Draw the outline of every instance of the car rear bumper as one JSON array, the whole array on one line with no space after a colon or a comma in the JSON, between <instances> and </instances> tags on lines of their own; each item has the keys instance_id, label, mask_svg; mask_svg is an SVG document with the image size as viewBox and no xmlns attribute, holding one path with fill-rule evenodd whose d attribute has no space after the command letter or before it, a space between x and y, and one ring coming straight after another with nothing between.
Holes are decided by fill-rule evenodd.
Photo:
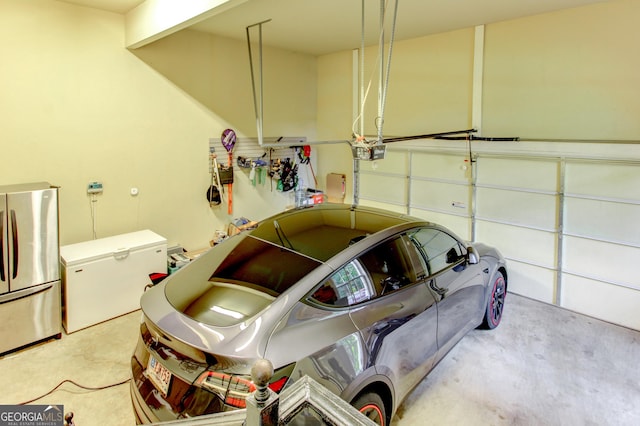
<instances>
[{"instance_id":1,"label":"car rear bumper","mask_svg":"<svg viewBox=\"0 0 640 426\"><path fill-rule=\"evenodd\" d=\"M145 424L159 422L159 420L152 412L146 404L143 399L135 384L135 380L130 380L130 393L137 424Z\"/></svg>"},{"instance_id":2,"label":"car rear bumper","mask_svg":"<svg viewBox=\"0 0 640 426\"><path fill-rule=\"evenodd\" d=\"M150 379L146 369L150 354L142 343L131 358L131 372L132 376L130 390L133 408L139 424L172 421L182 418L235 410L235 408L226 406L219 397L184 380L175 374L172 379L168 394L164 394L159 391ZM159 356L154 351L154 356Z\"/></svg>"},{"instance_id":3,"label":"car rear bumper","mask_svg":"<svg viewBox=\"0 0 640 426\"><path fill-rule=\"evenodd\" d=\"M132 403L138 424L154 423L164 421L176 420L179 416L160 398L156 397L156 392L153 391L153 386L143 372L143 368L134 355L131 360L132 379L130 383Z\"/></svg>"}]
</instances>

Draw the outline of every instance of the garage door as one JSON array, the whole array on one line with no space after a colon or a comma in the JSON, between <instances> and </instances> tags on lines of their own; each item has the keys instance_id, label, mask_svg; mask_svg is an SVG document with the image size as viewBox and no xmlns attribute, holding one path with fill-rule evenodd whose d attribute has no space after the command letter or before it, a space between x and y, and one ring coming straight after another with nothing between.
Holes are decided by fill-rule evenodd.
<instances>
[{"instance_id":1,"label":"garage door","mask_svg":"<svg viewBox=\"0 0 640 426\"><path fill-rule=\"evenodd\" d=\"M579 161L569 159L566 164L564 227L562 254L562 285L559 304L570 309L640 330L640 280L638 270L640 259L640 163Z\"/></svg>"},{"instance_id":2,"label":"garage door","mask_svg":"<svg viewBox=\"0 0 640 426\"><path fill-rule=\"evenodd\" d=\"M635 265L640 257L640 176L640 163L539 156L476 155L472 174L467 156L462 153L452 153L392 150L382 162L360 162L359 181L359 203L365 205L376 206L410 214L445 225L466 239L485 242L498 247L509 262L511 292L529 297L635 329L640 329L640 317L636 308L640 305L640 282Z\"/></svg>"},{"instance_id":3,"label":"garage door","mask_svg":"<svg viewBox=\"0 0 640 426\"><path fill-rule=\"evenodd\" d=\"M559 213L559 184L558 162L553 159L532 159L513 157L481 157L477 159L475 232L475 239L497 247L509 261L509 282L511 291L549 303L555 303L558 285L557 276Z\"/></svg>"},{"instance_id":4,"label":"garage door","mask_svg":"<svg viewBox=\"0 0 640 426\"><path fill-rule=\"evenodd\" d=\"M451 229L464 239L471 240L472 185L470 169L467 158L459 153L437 153L388 150L384 160L373 162L360 162L359 185L359 204L384 208L394 211L410 214L414 216L438 223Z\"/></svg>"}]
</instances>

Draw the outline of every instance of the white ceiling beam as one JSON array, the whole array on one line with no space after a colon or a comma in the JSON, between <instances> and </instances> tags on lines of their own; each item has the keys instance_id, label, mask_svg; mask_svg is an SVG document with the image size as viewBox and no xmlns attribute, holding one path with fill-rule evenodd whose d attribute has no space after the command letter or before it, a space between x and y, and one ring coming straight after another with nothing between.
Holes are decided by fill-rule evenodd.
<instances>
[{"instance_id":1,"label":"white ceiling beam","mask_svg":"<svg viewBox=\"0 0 640 426\"><path fill-rule=\"evenodd\" d=\"M206 19L230 9L249 0L191 0L187 1L165 0L146 0L138 6L130 11L125 16L125 46L130 49L136 49Z\"/></svg>"}]
</instances>

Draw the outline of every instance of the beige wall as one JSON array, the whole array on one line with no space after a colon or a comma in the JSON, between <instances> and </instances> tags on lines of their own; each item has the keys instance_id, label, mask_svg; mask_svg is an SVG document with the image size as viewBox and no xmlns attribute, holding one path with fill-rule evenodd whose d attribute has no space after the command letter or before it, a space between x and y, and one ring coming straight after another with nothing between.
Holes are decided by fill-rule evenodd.
<instances>
[{"instance_id":1,"label":"beige wall","mask_svg":"<svg viewBox=\"0 0 640 426\"><path fill-rule=\"evenodd\" d=\"M284 208L291 201L289 196L250 186L246 173L238 171L234 188L234 213L228 216L226 206L210 208L204 196L209 184L209 138L219 138L223 129L230 127L236 129L240 137L256 135L245 44L185 31L134 52L124 49L124 17L120 15L47 0L0 0L0 120L2 151L0 184L45 181L61 186L60 205L61 245L92 239L91 203L85 188L90 181L99 180L104 184L104 193L95 198L97 238L148 228L166 237L170 245L178 243L191 250L206 246L216 230L224 228L230 219L241 216L259 219ZM312 134L315 122L315 58L278 52L270 56L279 63L271 68L282 80L271 87L271 103L264 105L274 126L285 122L284 130L299 134ZM131 187L139 187L140 194L133 198L129 193ZM285 81L292 90L284 91Z\"/></svg>"},{"instance_id":2,"label":"beige wall","mask_svg":"<svg viewBox=\"0 0 640 426\"><path fill-rule=\"evenodd\" d=\"M394 46L384 125L384 136L409 135L464 129L471 127L471 103L473 52L473 28L398 42ZM353 88L352 74L354 69L352 52L343 52L318 58L318 132L322 140L332 140L350 137L353 122L352 118ZM319 149L319 174L323 176L331 172L347 174L347 201L353 200L353 163L348 145L324 146ZM377 46L365 49L365 75L366 85L371 78L371 85L364 109L364 129L366 135L375 135L377 131L374 124L377 113L378 70L373 68L377 55ZM360 96L357 88L356 96Z\"/></svg>"},{"instance_id":3,"label":"beige wall","mask_svg":"<svg viewBox=\"0 0 640 426\"><path fill-rule=\"evenodd\" d=\"M464 29L442 34L399 42L394 46L384 126L385 135L412 135L453 130L461 130L471 127L471 102L474 29ZM375 110L371 109L367 123L372 123ZM366 56L372 57L372 52Z\"/></svg>"},{"instance_id":4,"label":"beige wall","mask_svg":"<svg viewBox=\"0 0 640 426\"><path fill-rule=\"evenodd\" d=\"M621 0L487 25L485 29L482 113L482 136L516 136L526 139L640 141L640 98L636 95L640 89L640 51L637 46L640 30L634 21L640 14L640 0ZM471 128L473 77L473 28L395 43L384 131L385 136L417 134ZM335 118L335 111L327 112L326 108L351 113L352 93L351 81L352 59L350 52L319 57L319 91L326 90L335 80L346 86L340 93L332 93L329 101L319 103L319 132L327 132L326 139L351 130L351 124ZM584 156L619 158L640 158L640 145L618 144L521 142L517 143L476 143L473 148L478 152L536 153L542 152ZM334 160L339 148L323 147L318 158L322 174L330 171L352 174L351 162ZM402 145L407 146L465 150L464 143L425 140ZM367 124L373 122L373 110L368 110ZM366 56L374 59L376 51L367 49ZM340 148L341 156L349 152L344 148ZM378 90L375 80L372 91Z\"/></svg>"},{"instance_id":5,"label":"beige wall","mask_svg":"<svg viewBox=\"0 0 640 426\"><path fill-rule=\"evenodd\" d=\"M640 84L640 50L637 45L640 35L637 19L640 14L640 1L629 0L603 3L590 6L501 23L487 26L486 41L484 116L484 131L493 134L513 134L533 138L603 139L640 140L640 99L637 95Z\"/></svg>"},{"instance_id":6,"label":"beige wall","mask_svg":"<svg viewBox=\"0 0 640 426\"><path fill-rule=\"evenodd\" d=\"M318 57L318 139L323 141L346 140L351 140L353 119L352 114L352 51ZM325 188L327 173L346 173L346 202L350 202L353 196L352 191L353 185L351 148L346 143L315 146L318 157L318 165L319 187Z\"/></svg>"}]
</instances>

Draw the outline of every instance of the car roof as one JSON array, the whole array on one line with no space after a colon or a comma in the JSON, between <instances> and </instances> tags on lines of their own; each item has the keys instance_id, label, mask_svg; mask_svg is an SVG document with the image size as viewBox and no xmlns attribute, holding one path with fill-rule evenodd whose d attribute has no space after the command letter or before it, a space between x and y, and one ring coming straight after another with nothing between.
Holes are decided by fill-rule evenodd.
<instances>
[{"instance_id":1,"label":"car roof","mask_svg":"<svg viewBox=\"0 0 640 426\"><path fill-rule=\"evenodd\" d=\"M165 286L166 299L173 307L193 320L216 327L230 327L246 321L273 304L288 304L283 300L276 302L281 294L295 290L292 297L299 300L314 285L327 275L370 245L398 232L399 228L415 225L418 220L412 217L377 209L334 204L317 206L286 211L261 221L256 228L233 237L206 253L169 279Z\"/></svg>"},{"instance_id":2,"label":"car roof","mask_svg":"<svg viewBox=\"0 0 640 426\"><path fill-rule=\"evenodd\" d=\"M369 207L355 206L340 204L322 204L309 207L299 208L283 212L261 221L255 229L250 232L251 237L260 239L323 262L338 254L350 245L370 235L385 229L404 223L415 222L416 218L402 214Z\"/></svg>"}]
</instances>

